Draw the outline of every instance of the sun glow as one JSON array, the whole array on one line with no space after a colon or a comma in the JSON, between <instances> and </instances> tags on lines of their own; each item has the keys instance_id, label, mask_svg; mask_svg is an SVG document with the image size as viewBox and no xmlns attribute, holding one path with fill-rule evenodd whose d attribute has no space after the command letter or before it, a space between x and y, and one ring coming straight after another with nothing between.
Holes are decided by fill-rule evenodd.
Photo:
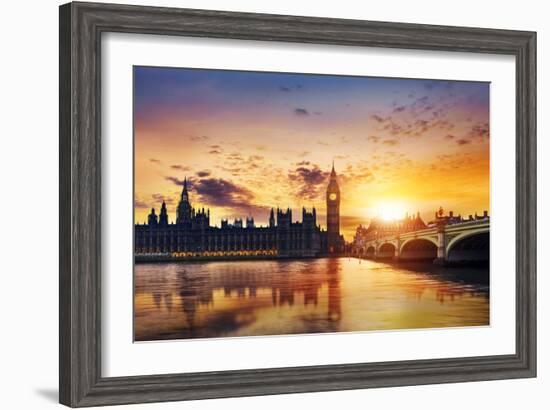
<instances>
[{"instance_id":1,"label":"sun glow","mask_svg":"<svg viewBox=\"0 0 550 410\"><path fill-rule=\"evenodd\" d=\"M400 219L404 217L405 213L405 207L401 204L389 202L380 204L377 208L377 215L381 218L386 221L392 221Z\"/></svg>"}]
</instances>

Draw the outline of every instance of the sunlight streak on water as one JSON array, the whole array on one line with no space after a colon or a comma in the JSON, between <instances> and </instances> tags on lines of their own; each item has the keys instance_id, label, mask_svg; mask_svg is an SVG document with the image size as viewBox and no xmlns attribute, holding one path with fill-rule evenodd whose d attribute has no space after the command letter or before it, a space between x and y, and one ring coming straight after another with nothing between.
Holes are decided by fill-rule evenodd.
<instances>
[{"instance_id":1,"label":"sunlight streak on water","mask_svg":"<svg viewBox=\"0 0 550 410\"><path fill-rule=\"evenodd\" d=\"M174 339L355 331L489 325L489 313L488 268L444 268L428 264L400 265L346 258L322 258L306 260L276 260L153 264L136 264L135 269L135 341Z\"/></svg>"}]
</instances>

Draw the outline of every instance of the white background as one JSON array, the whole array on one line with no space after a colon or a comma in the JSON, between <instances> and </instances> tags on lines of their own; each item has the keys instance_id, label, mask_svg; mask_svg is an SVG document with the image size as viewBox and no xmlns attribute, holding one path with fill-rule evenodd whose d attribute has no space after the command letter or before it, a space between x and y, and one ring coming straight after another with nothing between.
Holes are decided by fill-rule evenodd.
<instances>
[{"instance_id":1,"label":"white background","mask_svg":"<svg viewBox=\"0 0 550 410\"><path fill-rule=\"evenodd\" d=\"M57 300L58 296L57 263L58 153L57 139L58 1L7 2L2 8L3 22L1 26L2 52L0 103L2 107L0 164L2 177L0 209L2 217L0 245L2 259L2 335L0 342L2 394L0 400L2 407L39 409L57 406ZM265 2L239 0L221 1L184 1L132 2L144 4L377 20L538 30L539 114L539 255L550 245L541 233L549 222L542 210L548 203L549 165L541 160L548 155L548 120L540 114L549 111L544 101L550 92L544 72L550 70L547 39L549 31L543 2L526 0L520 3L465 1L445 5L439 1L397 1L377 3L340 0L336 2L277 1ZM548 300L540 296L550 293L549 263L539 257L539 276L539 375L538 379L456 384L356 391L216 400L186 403L139 405L134 407L151 408L215 409L221 406L244 409L294 407L400 408L444 409L483 408L515 409L520 407L536 409L546 408L550 383Z\"/></svg>"},{"instance_id":2,"label":"white background","mask_svg":"<svg viewBox=\"0 0 550 410\"><path fill-rule=\"evenodd\" d=\"M102 170L106 176L102 181L102 359L104 376L117 376L295 366L510 354L515 353L515 272L510 267L515 266L515 240L508 223L509 215L515 215L514 191L510 192L509 181L515 181L515 168L509 166L515 159L515 59L509 56L385 49L374 49L216 39L169 38L164 36L125 34L110 34L103 38L102 53ZM447 329L422 329L393 332L352 332L348 333L171 341L162 343L131 343L133 337L132 222L133 200L132 73L133 65L153 65L183 67L191 65L195 67L360 75L382 75L392 77L454 79L491 82L491 130L495 143L491 145L491 247L493 256L491 266L491 326Z\"/></svg>"}]
</instances>

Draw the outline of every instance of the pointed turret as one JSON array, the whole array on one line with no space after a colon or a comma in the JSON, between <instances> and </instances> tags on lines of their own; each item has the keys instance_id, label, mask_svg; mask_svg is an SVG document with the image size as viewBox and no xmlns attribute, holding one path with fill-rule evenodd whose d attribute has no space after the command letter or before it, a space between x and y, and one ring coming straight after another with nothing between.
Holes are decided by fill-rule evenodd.
<instances>
[{"instance_id":1,"label":"pointed turret","mask_svg":"<svg viewBox=\"0 0 550 410\"><path fill-rule=\"evenodd\" d=\"M183 201L189 202L188 188L187 183L187 179L185 176L184 180L183 187L181 195L182 202Z\"/></svg>"},{"instance_id":2,"label":"pointed turret","mask_svg":"<svg viewBox=\"0 0 550 410\"><path fill-rule=\"evenodd\" d=\"M167 209L165 201L163 201L161 207L159 218L159 224L162 225L168 225L168 218Z\"/></svg>"},{"instance_id":3,"label":"pointed turret","mask_svg":"<svg viewBox=\"0 0 550 410\"><path fill-rule=\"evenodd\" d=\"M269 227L273 228L274 226L275 228L275 221L274 210L275 209L271 208L269 220Z\"/></svg>"},{"instance_id":4,"label":"pointed turret","mask_svg":"<svg viewBox=\"0 0 550 410\"><path fill-rule=\"evenodd\" d=\"M156 226L158 223L158 218L155 212L155 209L153 208L152 207L151 212L148 216L148 225L152 226Z\"/></svg>"},{"instance_id":5,"label":"pointed turret","mask_svg":"<svg viewBox=\"0 0 550 410\"><path fill-rule=\"evenodd\" d=\"M186 176L184 179L182 192L181 194L181 198L178 205L176 223L179 224L184 224L190 226L191 221L194 216L194 210L190 204L188 188L188 182Z\"/></svg>"}]
</instances>

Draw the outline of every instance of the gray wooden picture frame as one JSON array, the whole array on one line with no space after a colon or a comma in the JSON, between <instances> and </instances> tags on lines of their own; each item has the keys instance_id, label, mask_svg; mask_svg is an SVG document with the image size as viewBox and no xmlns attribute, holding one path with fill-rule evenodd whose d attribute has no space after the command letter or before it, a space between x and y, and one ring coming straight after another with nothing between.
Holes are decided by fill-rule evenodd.
<instances>
[{"instance_id":1,"label":"gray wooden picture frame","mask_svg":"<svg viewBox=\"0 0 550 410\"><path fill-rule=\"evenodd\" d=\"M60 403L74 407L290 393L534 377L536 373L536 34L532 32L273 15L88 3L70 3L60 7L60 311ZM101 108L101 35L108 32L116 32L342 45L504 54L515 55L516 65L516 259L516 354L475 357L246 370L116 377L101 377L101 304Z\"/></svg>"}]
</instances>

